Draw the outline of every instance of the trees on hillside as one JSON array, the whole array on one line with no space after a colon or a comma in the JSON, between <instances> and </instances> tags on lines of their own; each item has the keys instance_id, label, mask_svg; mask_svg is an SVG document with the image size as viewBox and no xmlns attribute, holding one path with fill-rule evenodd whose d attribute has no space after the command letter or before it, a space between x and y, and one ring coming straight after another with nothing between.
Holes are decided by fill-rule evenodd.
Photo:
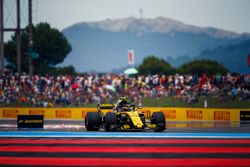
<instances>
[{"instance_id":1,"label":"trees on hillside","mask_svg":"<svg viewBox=\"0 0 250 167\"><path fill-rule=\"evenodd\" d=\"M224 74L228 72L229 72L229 70L221 64L215 61L209 60L198 60L192 61L183 65L176 69L172 67L169 63L164 60L151 55L151 56L146 57L143 61L141 65L139 65L138 70L140 74L148 75L149 74L172 74L177 72L183 74L194 74L201 75L205 73L206 74L215 74L219 73Z\"/></svg>"},{"instance_id":2,"label":"trees on hillside","mask_svg":"<svg viewBox=\"0 0 250 167\"><path fill-rule=\"evenodd\" d=\"M200 75L205 74L218 74L216 73L224 74L228 72L229 72L229 70L221 64L218 63L218 62L211 60L197 60L184 64L180 67L178 69L179 72L185 74L196 74Z\"/></svg>"},{"instance_id":3,"label":"trees on hillside","mask_svg":"<svg viewBox=\"0 0 250 167\"><path fill-rule=\"evenodd\" d=\"M49 23L40 23L33 28L33 50L39 54L39 57L36 59L34 59L35 73L45 73L49 69L54 69L55 66L63 61L71 50L71 46L64 35L58 30L50 27ZM17 67L16 62L16 33L10 38L12 39L5 44L5 57L9 64L10 67L11 65L15 71ZM21 37L21 42L22 46L21 48L22 60L21 64L23 72L28 72L28 65L29 41L28 32L22 32Z\"/></svg>"},{"instance_id":4,"label":"trees on hillside","mask_svg":"<svg viewBox=\"0 0 250 167\"><path fill-rule=\"evenodd\" d=\"M169 63L164 60L165 59L160 59L153 55L152 55L145 58L142 63L138 68L139 73L147 75L150 74L169 74L174 72L174 70Z\"/></svg>"}]
</instances>

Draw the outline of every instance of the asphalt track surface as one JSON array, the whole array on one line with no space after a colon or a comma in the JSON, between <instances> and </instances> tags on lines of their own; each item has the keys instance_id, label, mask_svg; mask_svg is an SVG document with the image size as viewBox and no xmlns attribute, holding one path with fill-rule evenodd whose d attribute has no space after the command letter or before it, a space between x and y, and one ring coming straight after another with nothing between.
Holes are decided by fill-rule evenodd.
<instances>
[{"instance_id":1,"label":"asphalt track surface","mask_svg":"<svg viewBox=\"0 0 250 167\"><path fill-rule=\"evenodd\" d=\"M0 166L14 167L31 166L47 166L51 167L58 166L171 166L175 167L186 166L190 167L195 166L211 167L218 166L226 167L245 166L250 166L250 124L228 123L220 123L215 125L214 123L206 123L204 126L200 124L189 125L188 127L178 128L172 125L161 133L156 133L151 131L141 132L123 132L107 133L102 131L98 132L85 132L83 121L49 121L45 122L45 128L36 130L17 129L14 121L11 120L5 121L0 120Z\"/></svg>"},{"instance_id":2,"label":"asphalt track surface","mask_svg":"<svg viewBox=\"0 0 250 167\"><path fill-rule=\"evenodd\" d=\"M236 122L202 122L204 123L198 122L167 122L167 129L163 132L166 133L250 133L250 122L242 122L244 123ZM44 131L71 131L80 131L78 132L86 131L84 124L84 121L66 120L44 120L44 129L41 130ZM1 120L0 121L0 131L17 131L15 130L21 131L25 129L17 129L17 121L12 119L9 120L3 119ZM145 132L149 132L147 131L142 131Z\"/></svg>"}]
</instances>

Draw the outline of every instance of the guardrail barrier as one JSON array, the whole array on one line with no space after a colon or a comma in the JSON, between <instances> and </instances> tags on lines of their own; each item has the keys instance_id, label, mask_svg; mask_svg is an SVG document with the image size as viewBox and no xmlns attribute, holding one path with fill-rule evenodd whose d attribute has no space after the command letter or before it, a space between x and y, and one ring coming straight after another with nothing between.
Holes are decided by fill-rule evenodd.
<instances>
[{"instance_id":1,"label":"guardrail barrier","mask_svg":"<svg viewBox=\"0 0 250 167\"><path fill-rule=\"evenodd\" d=\"M165 115L166 119L170 121L242 121L250 121L250 109L225 109L213 108L209 109L205 108L161 108L150 107L141 109L145 112L147 116L150 116L153 112L158 111L162 111ZM17 115L44 115L44 119L68 119L79 120L84 119L86 113L90 111L97 111L97 108L0 108L0 118L2 119L17 118Z\"/></svg>"}]
</instances>

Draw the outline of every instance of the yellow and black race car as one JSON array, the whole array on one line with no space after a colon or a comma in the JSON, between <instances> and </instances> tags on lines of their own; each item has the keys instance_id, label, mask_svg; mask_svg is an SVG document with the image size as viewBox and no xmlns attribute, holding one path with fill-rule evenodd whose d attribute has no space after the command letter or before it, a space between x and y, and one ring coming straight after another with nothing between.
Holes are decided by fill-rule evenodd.
<instances>
[{"instance_id":1,"label":"yellow and black race car","mask_svg":"<svg viewBox=\"0 0 250 167\"><path fill-rule=\"evenodd\" d=\"M85 117L85 126L88 131L97 131L101 129L99 128L104 128L105 131L110 131L131 130L138 130L151 129L155 131L156 132L160 132L165 130L166 126L166 122L164 114L161 112L153 112L153 114L148 116L143 110L136 109L134 105L129 103L126 97L120 97L117 102L116 104L98 104L97 107L97 111L99 112L87 112L86 116Z\"/></svg>"}]
</instances>

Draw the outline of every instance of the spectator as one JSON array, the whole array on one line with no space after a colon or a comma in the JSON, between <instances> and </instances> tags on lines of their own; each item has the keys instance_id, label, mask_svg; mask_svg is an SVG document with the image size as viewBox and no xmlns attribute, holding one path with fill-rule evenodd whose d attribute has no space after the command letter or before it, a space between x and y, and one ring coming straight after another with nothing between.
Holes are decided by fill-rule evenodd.
<instances>
[{"instance_id":1,"label":"spectator","mask_svg":"<svg viewBox=\"0 0 250 167\"><path fill-rule=\"evenodd\" d=\"M148 76L140 75L133 77L127 77L126 75L108 74L86 74L73 77L67 75L63 76L42 76L36 75L31 78L25 73L19 74L15 74L11 71L6 69L3 75L0 76L0 103L3 105L10 104L14 105L24 104L39 107L70 106L70 105L79 106L85 105L91 103L95 103L102 102L108 99L115 99L119 96L126 96L133 97L135 100L144 97L163 97L172 96L181 99L190 104L196 103L200 96L214 96L224 101L240 99L238 100L246 100L250 99L250 75L233 75L229 73L225 75L218 74L214 76L202 75L203 76L191 75L183 75L179 74L171 75L146 75Z\"/></svg>"}]
</instances>

